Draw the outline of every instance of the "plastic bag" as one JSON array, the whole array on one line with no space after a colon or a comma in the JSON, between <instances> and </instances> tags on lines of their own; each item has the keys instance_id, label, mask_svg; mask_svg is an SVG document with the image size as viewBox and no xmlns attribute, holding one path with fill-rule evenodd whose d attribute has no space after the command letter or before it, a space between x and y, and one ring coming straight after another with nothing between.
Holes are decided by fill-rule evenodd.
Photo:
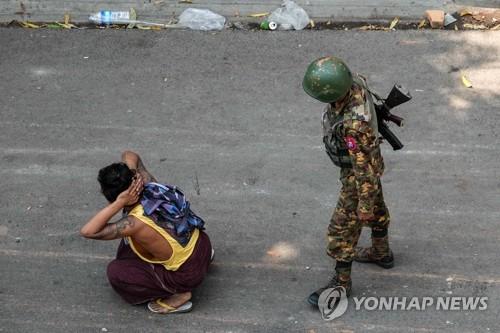
<instances>
[{"instance_id":1,"label":"plastic bag","mask_svg":"<svg viewBox=\"0 0 500 333\"><path fill-rule=\"evenodd\" d=\"M281 7L274 10L268 18L268 21L278 23L280 29L288 30L292 28L292 27L296 30L301 30L305 28L309 23L310 19L306 11L301 7L297 5L294 1L288 0L284 0L284 1Z\"/></svg>"},{"instance_id":2,"label":"plastic bag","mask_svg":"<svg viewBox=\"0 0 500 333\"><path fill-rule=\"evenodd\" d=\"M211 11L206 9L202 9L188 8L182 12L179 18L178 24L185 27L195 30L209 31L210 30L223 30L226 19L222 16Z\"/></svg>"}]
</instances>

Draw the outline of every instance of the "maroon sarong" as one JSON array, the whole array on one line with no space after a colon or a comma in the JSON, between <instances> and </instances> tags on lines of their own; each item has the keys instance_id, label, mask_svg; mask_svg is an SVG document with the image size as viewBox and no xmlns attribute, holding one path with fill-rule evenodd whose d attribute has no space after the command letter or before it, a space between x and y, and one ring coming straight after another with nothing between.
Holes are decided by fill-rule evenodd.
<instances>
[{"instance_id":1,"label":"maroon sarong","mask_svg":"<svg viewBox=\"0 0 500 333\"><path fill-rule=\"evenodd\" d=\"M170 271L160 264L152 264L144 261L134 253L130 246L122 239L118 249L116 259L110 262L107 269L107 275L110 283L114 290L127 302L133 304L140 304L160 298L166 298L176 293L191 291L201 283L207 273L210 262L212 248L208 235L201 231L192 255L182 265L177 271Z\"/></svg>"}]
</instances>

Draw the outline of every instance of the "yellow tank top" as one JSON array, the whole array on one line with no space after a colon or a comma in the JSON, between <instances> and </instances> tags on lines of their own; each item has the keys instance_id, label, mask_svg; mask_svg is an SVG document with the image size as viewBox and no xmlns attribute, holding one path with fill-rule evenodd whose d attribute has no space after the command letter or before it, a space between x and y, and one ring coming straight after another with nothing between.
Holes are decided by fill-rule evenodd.
<instances>
[{"instance_id":1,"label":"yellow tank top","mask_svg":"<svg viewBox=\"0 0 500 333\"><path fill-rule=\"evenodd\" d=\"M199 236L199 229L195 228L187 245L183 247L166 231L155 223L152 219L144 215L144 211L143 206L139 204L134 207L128 214L130 216L134 216L159 233L170 245L173 251L171 256L168 260L162 261L158 261L150 260L141 255L134 245L132 237L126 237L133 251L144 261L155 264L161 264L168 270L175 271L190 257L193 252Z\"/></svg>"}]
</instances>

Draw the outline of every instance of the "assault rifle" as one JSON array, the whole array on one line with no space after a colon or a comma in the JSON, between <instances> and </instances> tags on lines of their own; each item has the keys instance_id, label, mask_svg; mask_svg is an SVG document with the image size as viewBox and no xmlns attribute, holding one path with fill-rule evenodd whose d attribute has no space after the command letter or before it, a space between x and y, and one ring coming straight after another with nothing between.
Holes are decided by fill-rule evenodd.
<instances>
[{"instance_id":1,"label":"assault rifle","mask_svg":"<svg viewBox=\"0 0 500 333\"><path fill-rule=\"evenodd\" d=\"M377 116L378 130L384 139L391 145L394 150L399 150L403 148L403 145L394 133L388 128L387 122L392 122L402 128L404 119L391 113L390 110L395 107L408 101L412 98L408 90L400 85L396 84L392 89L387 98L383 99L378 95L372 92L371 93L377 101L374 102L376 112Z\"/></svg>"}]
</instances>

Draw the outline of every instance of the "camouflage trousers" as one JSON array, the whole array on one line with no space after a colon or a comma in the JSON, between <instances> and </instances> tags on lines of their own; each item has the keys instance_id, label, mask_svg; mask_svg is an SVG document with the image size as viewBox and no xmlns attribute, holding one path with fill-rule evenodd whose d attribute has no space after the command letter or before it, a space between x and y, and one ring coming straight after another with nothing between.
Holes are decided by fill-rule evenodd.
<instances>
[{"instance_id":1,"label":"camouflage trousers","mask_svg":"<svg viewBox=\"0 0 500 333\"><path fill-rule=\"evenodd\" d=\"M342 261L352 261L355 253L355 248L360 236L362 227L365 226L371 228L388 228L390 221L390 216L383 197L382 186L379 179L378 189L375 194L374 208L373 212L375 216L375 220L363 222L359 221L357 215L358 199L357 188L354 174L352 169L346 168L342 168L340 174L340 179L342 186L337 205L331 218L327 234L328 241L327 254L337 260Z\"/></svg>"}]
</instances>

